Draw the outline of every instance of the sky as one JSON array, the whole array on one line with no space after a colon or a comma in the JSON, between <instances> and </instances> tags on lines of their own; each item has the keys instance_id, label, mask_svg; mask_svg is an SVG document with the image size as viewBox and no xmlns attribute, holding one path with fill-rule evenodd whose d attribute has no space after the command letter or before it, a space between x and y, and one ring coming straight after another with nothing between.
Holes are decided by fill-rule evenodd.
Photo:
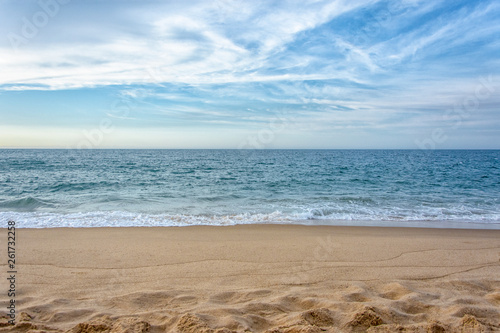
<instances>
[{"instance_id":1,"label":"sky","mask_svg":"<svg viewBox=\"0 0 500 333\"><path fill-rule=\"evenodd\" d=\"M0 148L152 148L307 149L500 149L500 2L496 0L473 1L410 0L392 1L362 0L330 1L257 1L221 0L206 1L48 0L31 1L0 0Z\"/></svg>"}]
</instances>

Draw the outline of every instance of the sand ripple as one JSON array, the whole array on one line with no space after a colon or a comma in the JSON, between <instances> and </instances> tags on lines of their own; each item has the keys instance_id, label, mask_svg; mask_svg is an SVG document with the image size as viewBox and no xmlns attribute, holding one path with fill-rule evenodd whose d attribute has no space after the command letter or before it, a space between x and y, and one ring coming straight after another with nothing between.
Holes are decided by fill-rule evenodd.
<instances>
[{"instance_id":1,"label":"sand ripple","mask_svg":"<svg viewBox=\"0 0 500 333\"><path fill-rule=\"evenodd\" d=\"M161 332L196 333L261 332L265 333L368 332L500 332L499 282L473 280L467 281L451 281L423 283L408 281L399 281L387 283L364 283L356 282L286 288L280 292L267 289L196 293L185 290L176 290L152 292L138 292L96 300L51 299L39 304L32 299L25 300L34 303L18 316L18 323L14 326L7 325L7 316L3 312L0 324L0 332L20 332L119 333Z\"/></svg>"}]
</instances>

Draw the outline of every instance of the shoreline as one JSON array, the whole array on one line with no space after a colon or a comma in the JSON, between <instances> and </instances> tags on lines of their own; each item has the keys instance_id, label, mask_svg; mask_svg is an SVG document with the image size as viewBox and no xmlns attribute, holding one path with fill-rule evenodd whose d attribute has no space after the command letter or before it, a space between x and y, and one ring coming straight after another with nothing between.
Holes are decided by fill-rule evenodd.
<instances>
[{"instance_id":1,"label":"shoreline","mask_svg":"<svg viewBox=\"0 0 500 333\"><path fill-rule=\"evenodd\" d=\"M35 230L48 229L77 229L100 228L167 228L190 227L227 227L260 225L287 226L324 227L351 227L355 228L359 227L376 228L398 228L432 229L455 230L500 230L500 222L481 222L459 221L393 221L383 220L379 221L365 220L326 220L307 220L315 222L306 222L300 223L296 222L274 222L221 224L202 224L180 225L121 225L99 226L69 226L55 227L51 226L39 227L15 227L19 229L31 229Z\"/></svg>"},{"instance_id":2,"label":"shoreline","mask_svg":"<svg viewBox=\"0 0 500 333\"><path fill-rule=\"evenodd\" d=\"M358 331L389 332L401 328L416 331L434 330L457 331L464 329L500 331L500 230L305 225L253 224L229 226L151 227L114 227L17 229L18 289L17 327L0 325L0 332L18 331L22 329L85 332L105 326L114 332L125 332L129 330L157 332L299 332L354 332ZM5 292L0 297L3 303L9 300ZM2 316L5 320L6 309L1 309Z\"/></svg>"}]
</instances>

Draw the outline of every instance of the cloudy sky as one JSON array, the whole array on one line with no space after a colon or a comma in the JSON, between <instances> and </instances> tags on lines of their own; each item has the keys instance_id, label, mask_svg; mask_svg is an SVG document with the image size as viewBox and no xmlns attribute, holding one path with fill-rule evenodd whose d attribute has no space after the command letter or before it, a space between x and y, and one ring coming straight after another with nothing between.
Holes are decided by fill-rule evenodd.
<instances>
[{"instance_id":1,"label":"cloudy sky","mask_svg":"<svg viewBox=\"0 0 500 333\"><path fill-rule=\"evenodd\" d=\"M355 0L242 1L236 0L194 1L43 0L37 1L0 0L0 147L113 148L500 148L500 2L495 0L474 1L406 0L397 1Z\"/></svg>"}]
</instances>

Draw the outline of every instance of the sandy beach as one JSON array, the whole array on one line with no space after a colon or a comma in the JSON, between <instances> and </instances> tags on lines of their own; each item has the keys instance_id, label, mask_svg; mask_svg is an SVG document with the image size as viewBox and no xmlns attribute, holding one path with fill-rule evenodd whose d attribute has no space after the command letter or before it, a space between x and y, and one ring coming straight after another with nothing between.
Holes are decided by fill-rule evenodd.
<instances>
[{"instance_id":1,"label":"sandy beach","mask_svg":"<svg viewBox=\"0 0 500 333\"><path fill-rule=\"evenodd\" d=\"M500 231L484 230L268 225L241 225L227 227L93 228L17 229L16 326L8 325L7 308L2 306L1 332L316 332L500 332ZM7 292L1 292L2 304L8 304ZM4 277L3 291L9 287ZM2 270L6 272L8 267L3 263Z\"/></svg>"}]
</instances>

